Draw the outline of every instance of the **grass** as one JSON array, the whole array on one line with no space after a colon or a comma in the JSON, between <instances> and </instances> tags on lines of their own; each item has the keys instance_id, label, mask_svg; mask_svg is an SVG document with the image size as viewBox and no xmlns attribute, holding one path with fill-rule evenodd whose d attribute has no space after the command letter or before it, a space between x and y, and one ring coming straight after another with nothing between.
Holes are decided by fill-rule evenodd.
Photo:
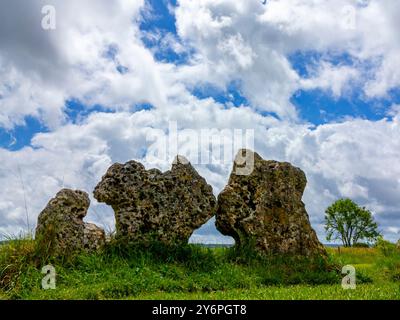
<instances>
[{"instance_id":1,"label":"grass","mask_svg":"<svg viewBox=\"0 0 400 320\"><path fill-rule=\"evenodd\" d=\"M145 248L114 242L108 245L103 252L96 254L82 254L67 260L45 257L39 254L33 240L14 240L0 246L0 299L174 299L286 299L400 299L400 255L399 251L384 252L375 248L341 248L340 252L336 249L328 248L329 260L316 259L311 261L303 258L279 257L262 258L249 249L240 252L233 248L219 248L213 249L190 245L178 247L168 247L157 244L150 245ZM357 288L353 290L344 290L341 286L341 266L351 264L357 269ZM57 273L57 288L53 290L43 290L40 285L44 276L41 272L41 268L48 264L54 265Z\"/></svg>"},{"instance_id":2,"label":"grass","mask_svg":"<svg viewBox=\"0 0 400 320\"><path fill-rule=\"evenodd\" d=\"M187 294L177 293L168 293L158 292L150 294L142 294L139 299L151 300L155 299L160 300L183 300L187 299L194 300L198 299L203 300L389 300L400 299L399 285L395 283L388 284L381 286L370 284L363 284L358 286L356 290L343 290L340 285L320 285L316 286L306 285L280 286L273 286L257 288L251 290L233 289L235 290L213 292L209 293L193 293Z\"/></svg>"}]
</instances>

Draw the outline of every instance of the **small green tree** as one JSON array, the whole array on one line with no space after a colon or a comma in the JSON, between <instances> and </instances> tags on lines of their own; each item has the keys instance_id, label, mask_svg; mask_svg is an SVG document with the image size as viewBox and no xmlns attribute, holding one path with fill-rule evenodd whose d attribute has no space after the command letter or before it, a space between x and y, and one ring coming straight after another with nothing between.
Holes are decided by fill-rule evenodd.
<instances>
[{"instance_id":1,"label":"small green tree","mask_svg":"<svg viewBox=\"0 0 400 320\"><path fill-rule=\"evenodd\" d=\"M363 207L359 206L350 199L340 199L327 208L325 212L325 229L327 233L327 241L336 240L340 240L345 247L350 247L362 240L369 241L375 241L380 235L377 224L374 220L370 211Z\"/></svg>"}]
</instances>

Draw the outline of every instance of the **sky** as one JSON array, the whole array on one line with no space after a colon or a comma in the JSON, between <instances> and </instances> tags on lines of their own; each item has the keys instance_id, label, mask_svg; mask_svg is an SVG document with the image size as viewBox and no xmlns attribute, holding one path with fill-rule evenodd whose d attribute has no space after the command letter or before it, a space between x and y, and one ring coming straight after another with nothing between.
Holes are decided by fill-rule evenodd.
<instances>
[{"instance_id":1,"label":"sky","mask_svg":"<svg viewBox=\"0 0 400 320\"><path fill-rule=\"evenodd\" d=\"M176 152L186 155L217 195L226 185L232 166L229 162L196 163L185 133L211 129L227 132L253 130L254 148L263 158L289 162L306 172L308 182L303 199L312 225L322 242L326 242L324 228L324 211L334 201L345 196L372 211L386 240L397 241L400 237L400 25L400 2L396 0L250 0L242 1L220 0L68 0L1 0L0 7L0 236L4 237L34 230L38 214L62 187L88 191L91 197L91 206L86 220L94 222L111 231L114 227L113 209L94 200L91 192L112 163L139 160L148 168L170 169L171 159L153 157L166 141L157 137L171 132L171 123L176 125L180 137ZM216 230L212 219L194 233L191 242L231 242ZM47 4L54 8L54 16L42 10ZM55 28L43 27L49 17ZM210 150L202 146L199 151Z\"/></svg>"}]
</instances>

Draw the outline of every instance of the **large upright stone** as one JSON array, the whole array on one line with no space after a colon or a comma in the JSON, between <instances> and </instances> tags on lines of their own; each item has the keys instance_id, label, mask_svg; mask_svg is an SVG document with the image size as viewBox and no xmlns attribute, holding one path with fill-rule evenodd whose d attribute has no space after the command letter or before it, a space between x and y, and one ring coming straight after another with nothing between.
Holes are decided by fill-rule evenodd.
<instances>
[{"instance_id":1,"label":"large upright stone","mask_svg":"<svg viewBox=\"0 0 400 320\"><path fill-rule=\"evenodd\" d=\"M215 214L216 202L212 189L185 158L177 157L173 164L172 169L164 173L156 169L146 170L142 163L131 161L124 164L115 164L111 166L102 180L95 189L94 195L97 200L112 206L115 212L116 224L116 237L140 242L159 241L169 244L174 244L187 242L193 231L201 226Z\"/></svg>"},{"instance_id":2,"label":"large upright stone","mask_svg":"<svg viewBox=\"0 0 400 320\"><path fill-rule=\"evenodd\" d=\"M227 185L218 197L218 206L216 218L216 225L218 230L225 235L231 236L235 239L238 246L253 245L260 252L266 254L285 254L311 256L325 254L325 250L319 241L309 222L309 218L302 200L302 196L307 182L304 172L288 163L263 160L258 154L248 150L241 150L243 157L254 158L254 168L249 175L236 175L238 165L235 160L234 168Z\"/></svg>"},{"instance_id":3,"label":"large upright stone","mask_svg":"<svg viewBox=\"0 0 400 320\"><path fill-rule=\"evenodd\" d=\"M105 242L105 231L93 224L84 223L82 219L86 216L90 203L89 197L86 192L75 190L63 189L50 201L44 210L40 213L36 230L36 239L42 249L46 248L47 252L54 255L65 255L84 250L91 251L99 249Z\"/></svg>"}]
</instances>

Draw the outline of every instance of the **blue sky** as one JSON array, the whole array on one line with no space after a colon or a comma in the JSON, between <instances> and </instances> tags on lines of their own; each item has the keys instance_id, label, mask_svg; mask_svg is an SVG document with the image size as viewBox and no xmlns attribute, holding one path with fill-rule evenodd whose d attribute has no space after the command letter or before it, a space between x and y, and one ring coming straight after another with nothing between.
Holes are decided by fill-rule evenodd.
<instances>
[{"instance_id":1,"label":"blue sky","mask_svg":"<svg viewBox=\"0 0 400 320\"><path fill-rule=\"evenodd\" d=\"M312 223L320 238L324 239L323 210L338 197L350 197L374 211L388 239L400 238L399 208L393 201L400 193L398 139L400 106L400 43L397 35L400 7L392 1L370 1L360 6L356 0L322 1L317 7L304 0L292 4L289 0L232 2L227 0L216 1L164 0L122 0L117 3L87 0L78 6L80 11L73 13L77 0L66 3L59 0L50 1L57 10L57 29L51 32L40 29L41 2L34 0L15 16L5 16L6 10L0 10L0 154L4 166L0 178L10 182L0 198L1 232L15 232L23 227L24 206L15 169L17 161L26 177L32 224L45 203L62 186L91 190L109 165L116 161L140 160L148 166L146 154L150 146L145 136L152 130L168 131L168 121L177 121L181 129L222 128L236 129L249 128L255 129L255 147L262 156L294 163L306 172L309 182L304 198ZM197 166L199 170L213 186L216 194L223 188L230 171L230 166L205 167ZM89 217L97 221L99 214L112 225L113 216L109 209L94 202ZM198 232L198 239L215 239L220 236L211 223ZM6 0L2 5L12 12L18 1ZM170 164L159 162L158 166L164 169Z\"/></svg>"}]
</instances>

